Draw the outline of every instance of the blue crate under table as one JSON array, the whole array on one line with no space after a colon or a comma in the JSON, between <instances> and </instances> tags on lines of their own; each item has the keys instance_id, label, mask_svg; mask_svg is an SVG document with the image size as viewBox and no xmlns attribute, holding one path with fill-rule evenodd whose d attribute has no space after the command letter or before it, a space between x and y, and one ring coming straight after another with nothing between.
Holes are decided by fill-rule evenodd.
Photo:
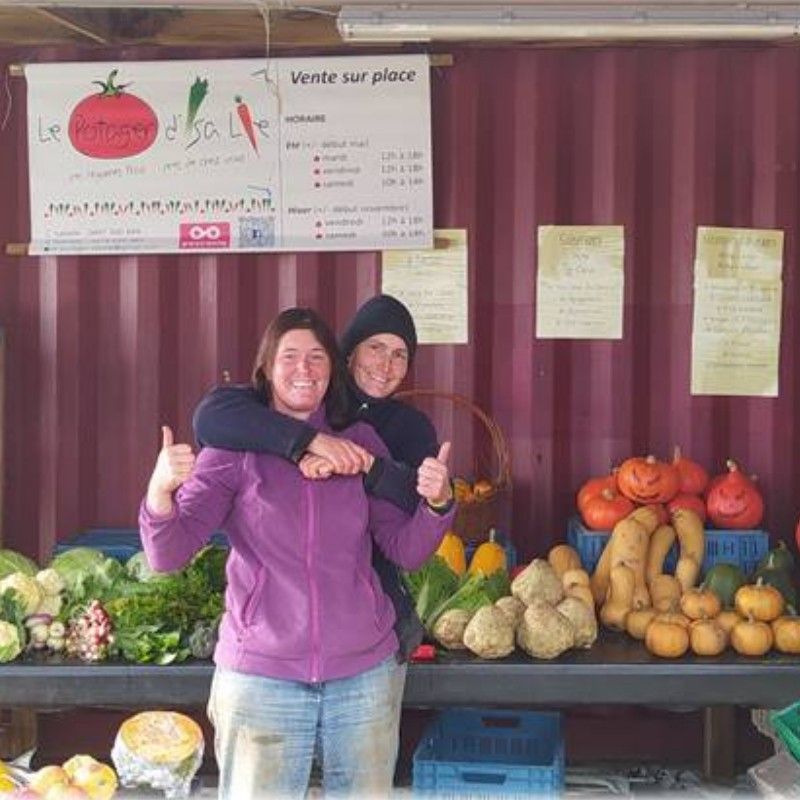
<instances>
[{"instance_id":1,"label":"blue crate under table","mask_svg":"<svg viewBox=\"0 0 800 800\"><path fill-rule=\"evenodd\" d=\"M562 721L560 713L453 708L441 712L426 730L413 755L413 793L428 796L457 798L526 797L536 796L557 797L563 792L565 760Z\"/></svg>"}]
</instances>

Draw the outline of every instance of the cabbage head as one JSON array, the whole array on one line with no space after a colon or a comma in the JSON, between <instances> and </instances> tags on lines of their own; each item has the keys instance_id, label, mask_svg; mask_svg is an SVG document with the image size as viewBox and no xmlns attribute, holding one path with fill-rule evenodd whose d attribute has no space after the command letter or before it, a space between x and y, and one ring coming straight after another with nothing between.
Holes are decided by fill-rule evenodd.
<instances>
[{"instance_id":1,"label":"cabbage head","mask_svg":"<svg viewBox=\"0 0 800 800\"><path fill-rule=\"evenodd\" d=\"M19 636L19 632L16 626L8 622L0 620L0 663L5 663L13 660L22 652L22 644Z\"/></svg>"},{"instance_id":2,"label":"cabbage head","mask_svg":"<svg viewBox=\"0 0 800 800\"><path fill-rule=\"evenodd\" d=\"M32 576L38 571L38 566L29 558L15 551L8 549L0 549L0 579L17 572Z\"/></svg>"},{"instance_id":3,"label":"cabbage head","mask_svg":"<svg viewBox=\"0 0 800 800\"><path fill-rule=\"evenodd\" d=\"M171 572L159 572L152 569L144 551L139 551L129 558L125 564L125 570L130 577L137 581L146 582L159 579L175 573Z\"/></svg>"},{"instance_id":4,"label":"cabbage head","mask_svg":"<svg viewBox=\"0 0 800 800\"><path fill-rule=\"evenodd\" d=\"M73 590L79 581L102 570L106 558L101 551L88 547L76 547L57 554L48 566L56 571L69 591Z\"/></svg>"},{"instance_id":5,"label":"cabbage head","mask_svg":"<svg viewBox=\"0 0 800 800\"><path fill-rule=\"evenodd\" d=\"M0 595L10 590L16 592L18 600L22 606L24 617L36 612L43 597L43 592L40 586L34 578L22 573L14 573L0 580Z\"/></svg>"}]
</instances>

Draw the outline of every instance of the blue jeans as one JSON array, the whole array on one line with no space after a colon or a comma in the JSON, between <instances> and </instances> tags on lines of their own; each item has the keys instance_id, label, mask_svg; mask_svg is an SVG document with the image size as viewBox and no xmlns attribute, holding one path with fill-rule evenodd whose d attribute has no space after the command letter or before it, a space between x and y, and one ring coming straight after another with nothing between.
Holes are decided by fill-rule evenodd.
<instances>
[{"instance_id":1,"label":"blue jeans","mask_svg":"<svg viewBox=\"0 0 800 800\"><path fill-rule=\"evenodd\" d=\"M400 711L406 670L393 656L377 666L353 677L311 684L245 674L219 668L215 672L207 711L215 729L215 750L219 771L219 800L260 800L264 798L302 798L306 793L314 754L319 754L323 772L323 787L326 795L379 798L390 794L398 748Z\"/></svg>"}]
</instances>

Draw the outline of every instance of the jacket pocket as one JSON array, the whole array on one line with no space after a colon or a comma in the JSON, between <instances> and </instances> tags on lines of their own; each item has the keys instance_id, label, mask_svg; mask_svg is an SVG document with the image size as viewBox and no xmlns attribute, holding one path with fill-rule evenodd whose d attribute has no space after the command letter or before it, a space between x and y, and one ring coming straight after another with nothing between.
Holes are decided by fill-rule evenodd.
<instances>
[{"instance_id":1,"label":"jacket pocket","mask_svg":"<svg viewBox=\"0 0 800 800\"><path fill-rule=\"evenodd\" d=\"M261 566L256 572L254 584L246 601L242 611L242 623L245 628L252 626L255 621L259 600L263 592L265 577L265 569Z\"/></svg>"},{"instance_id":2,"label":"jacket pocket","mask_svg":"<svg viewBox=\"0 0 800 800\"><path fill-rule=\"evenodd\" d=\"M373 622L377 630L381 628L382 602L383 597L377 593L373 581L368 577L358 570L357 574L361 583L365 588L371 603Z\"/></svg>"}]
</instances>

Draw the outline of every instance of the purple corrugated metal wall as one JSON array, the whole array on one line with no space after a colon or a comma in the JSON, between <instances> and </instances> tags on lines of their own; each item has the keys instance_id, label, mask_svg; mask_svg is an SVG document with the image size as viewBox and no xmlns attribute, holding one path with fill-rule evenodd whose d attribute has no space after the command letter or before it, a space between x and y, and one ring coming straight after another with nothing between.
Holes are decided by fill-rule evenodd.
<instances>
[{"instance_id":1,"label":"purple corrugated metal wall","mask_svg":"<svg viewBox=\"0 0 800 800\"><path fill-rule=\"evenodd\" d=\"M410 384L466 394L493 416L508 438L513 462L513 540L530 557L562 537L574 490L584 479L631 454L668 454L674 443L714 470L732 455L759 476L767 499L767 526L788 539L800 502L795 414L800 386L797 267L800 50L766 46L504 49L452 48L454 66L433 70L435 225L470 231L470 345L422 347ZM131 526L157 448L159 424L168 420L184 438L190 434L190 412L203 391L227 369L235 380L246 378L261 327L278 309L295 303L316 306L337 328L381 285L378 254L324 254L41 259L0 257L0 320L7 337L4 536L6 544L43 558L56 541L84 527ZM781 228L786 232L779 398L692 398L688 392L695 225ZM536 341L534 333L537 224L624 224L626 243L625 325L621 342ZM24 80L10 79L10 121L0 136L0 240L26 241L28 228ZM480 426L468 426L449 403L435 411L443 437L459 428L456 448L460 470L486 447ZM60 49L37 51L36 60L104 59L111 54ZM124 59L164 58L151 49L125 48ZM23 59L23 53L0 50L0 66ZM215 57L216 52L183 52L178 57Z\"/></svg>"}]
</instances>

